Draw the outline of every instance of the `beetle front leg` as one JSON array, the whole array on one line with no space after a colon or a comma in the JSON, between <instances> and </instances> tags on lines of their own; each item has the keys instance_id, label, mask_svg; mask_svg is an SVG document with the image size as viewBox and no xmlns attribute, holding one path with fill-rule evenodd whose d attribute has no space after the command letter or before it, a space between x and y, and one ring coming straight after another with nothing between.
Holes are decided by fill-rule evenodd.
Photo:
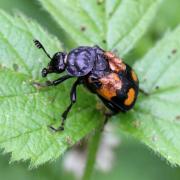
<instances>
[{"instance_id":1,"label":"beetle front leg","mask_svg":"<svg viewBox=\"0 0 180 180\"><path fill-rule=\"evenodd\" d=\"M53 81L47 81L44 83L33 82L33 85L38 87L42 87L55 86L61 83L70 78L72 78L72 76L68 75L64 75L66 76L60 77L60 78Z\"/></svg>"}]
</instances>

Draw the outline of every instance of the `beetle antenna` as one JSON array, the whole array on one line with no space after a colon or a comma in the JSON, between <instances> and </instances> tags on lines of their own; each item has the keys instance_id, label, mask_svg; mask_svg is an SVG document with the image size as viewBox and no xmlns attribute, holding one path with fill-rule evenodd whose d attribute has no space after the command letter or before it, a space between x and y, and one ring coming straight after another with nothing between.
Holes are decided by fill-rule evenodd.
<instances>
[{"instance_id":1,"label":"beetle antenna","mask_svg":"<svg viewBox=\"0 0 180 180\"><path fill-rule=\"evenodd\" d=\"M42 49L49 59L53 59L51 57L47 52L43 46L40 42L41 41L39 41L35 39L36 40L33 40L35 45L38 49Z\"/></svg>"}]
</instances>

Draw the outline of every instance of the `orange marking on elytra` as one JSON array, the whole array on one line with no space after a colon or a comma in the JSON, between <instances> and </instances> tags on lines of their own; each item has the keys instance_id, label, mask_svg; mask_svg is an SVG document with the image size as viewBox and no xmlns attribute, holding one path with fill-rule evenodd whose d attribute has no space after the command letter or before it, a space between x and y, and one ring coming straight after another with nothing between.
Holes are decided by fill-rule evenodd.
<instances>
[{"instance_id":1,"label":"orange marking on elytra","mask_svg":"<svg viewBox=\"0 0 180 180\"><path fill-rule=\"evenodd\" d=\"M121 72L119 71L124 71L126 68L126 66L120 58L116 57L116 55L110 52L105 52L104 54L107 59L108 59L109 65L111 70L117 73Z\"/></svg>"},{"instance_id":2,"label":"orange marking on elytra","mask_svg":"<svg viewBox=\"0 0 180 180\"><path fill-rule=\"evenodd\" d=\"M132 104L134 102L135 98L135 90L132 88L130 88L127 94L128 97L127 98L124 102L125 105L128 106Z\"/></svg>"},{"instance_id":3,"label":"orange marking on elytra","mask_svg":"<svg viewBox=\"0 0 180 180\"><path fill-rule=\"evenodd\" d=\"M104 55L108 58L111 59L116 57L115 54L111 53L113 52L106 51L105 53L104 51Z\"/></svg>"},{"instance_id":4,"label":"orange marking on elytra","mask_svg":"<svg viewBox=\"0 0 180 180\"><path fill-rule=\"evenodd\" d=\"M122 85L122 83L120 79L116 73L112 73L108 74L109 75L103 77L100 79L99 80L102 84L101 88L99 89L97 89L98 94L105 98L105 99L110 100L111 100L111 98L117 95L116 93L118 89L121 89Z\"/></svg>"},{"instance_id":5,"label":"orange marking on elytra","mask_svg":"<svg viewBox=\"0 0 180 180\"><path fill-rule=\"evenodd\" d=\"M131 73L132 78L136 83L138 80L137 76L133 70L132 69Z\"/></svg>"}]
</instances>

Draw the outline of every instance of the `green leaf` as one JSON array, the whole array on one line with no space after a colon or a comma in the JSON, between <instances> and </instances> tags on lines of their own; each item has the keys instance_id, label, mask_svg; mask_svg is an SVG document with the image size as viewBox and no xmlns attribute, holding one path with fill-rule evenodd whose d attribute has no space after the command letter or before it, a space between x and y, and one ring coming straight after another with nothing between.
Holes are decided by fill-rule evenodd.
<instances>
[{"instance_id":1,"label":"green leaf","mask_svg":"<svg viewBox=\"0 0 180 180\"><path fill-rule=\"evenodd\" d=\"M21 15L13 18L5 13L0 11L0 78L1 82L0 93L0 147L4 148L4 152L12 152L12 161L31 159L31 166L36 166L45 162L54 160L65 152L67 148L74 144L98 127L102 118L96 108L96 102L95 97L82 88L78 92L78 101L69 115L64 132L55 133L49 132L48 125L58 125L60 122L60 115L65 109L69 103L69 99L63 97L69 97L69 93L73 80L65 83L60 86L52 88L36 89L32 84L33 81L42 81L40 77L40 70L45 67L49 60L41 51L34 47L32 40L39 39L43 44L51 55L56 52L62 50L61 46L57 38L51 36L41 28L38 24L27 19ZM74 41L80 45L91 45L97 44L110 50L118 48L122 56L129 51L146 30L156 11L159 5L160 0L152 0L148 1L144 0L130 1L131 0L121 1L103 1L99 3L96 1L77 1L54 0L50 1L41 1L44 6ZM103 41L106 40L106 45Z\"/></svg>"},{"instance_id":2,"label":"green leaf","mask_svg":"<svg viewBox=\"0 0 180 180\"><path fill-rule=\"evenodd\" d=\"M135 0L137 1L127 0L122 1L120 0L101 0L103 1L93 0L88 1L80 0L50 0L42 1L44 0L39 0L44 7L52 16L56 21L68 34L78 45L92 45L97 44L102 47L106 48L110 50L114 49L120 53L121 57L130 50L132 49L136 42L137 42L147 29L159 6L161 0Z\"/></svg>"},{"instance_id":3,"label":"green leaf","mask_svg":"<svg viewBox=\"0 0 180 180\"><path fill-rule=\"evenodd\" d=\"M132 134L167 159L170 163L180 165L180 97L180 73L179 69L180 65L180 37L180 25L174 31L167 33L163 39L139 61L135 64L135 68L138 74L140 81L140 87L150 95L140 95L140 96L133 112L132 110L127 117L127 115L120 115L119 118L121 118L120 124L121 128L128 132Z\"/></svg>"},{"instance_id":4,"label":"green leaf","mask_svg":"<svg viewBox=\"0 0 180 180\"><path fill-rule=\"evenodd\" d=\"M33 39L36 38L40 40L48 49L49 53L55 52L62 49L57 39L47 34L38 24L27 19L22 16L13 18L1 11L0 14L0 60L1 65L0 72L0 79L1 83L0 92L0 147L4 149L5 152L12 152L12 161L31 159L31 166L36 166L50 160L52 161L61 155L70 146L71 146L82 138L98 126L99 113L95 109L96 100L88 95L86 91L82 91L78 92L78 103L74 107L68 118L64 132L54 133L50 132L48 125L60 124L60 115L69 103L69 99L63 97L68 97L69 95L70 84L65 83L58 87L46 88L39 90L35 88L32 84L33 81L39 81L40 71L47 64L48 60L41 50L36 48L33 43Z\"/></svg>"}]
</instances>

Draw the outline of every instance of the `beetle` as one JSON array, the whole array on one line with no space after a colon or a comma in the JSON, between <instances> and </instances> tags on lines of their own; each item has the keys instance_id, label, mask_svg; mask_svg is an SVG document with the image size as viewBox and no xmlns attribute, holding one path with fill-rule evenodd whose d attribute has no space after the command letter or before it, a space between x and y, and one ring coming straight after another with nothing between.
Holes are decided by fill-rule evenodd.
<instances>
[{"instance_id":1,"label":"beetle","mask_svg":"<svg viewBox=\"0 0 180 180\"><path fill-rule=\"evenodd\" d=\"M71 50L69 53L61 52L55 53L52 58L47 52L43 46L38 40L33 40L37 48L42 49L47 56L50 60L47 67L42 69L42 77L46 77L49 73L55 73L59 74L65 71L67 74L53 81L48 81L44 84L38 83L34 83L37 85L42 87L51 86L55 86L71 78L75 77L77 78L72 87L70 93L70 99L71 101L69 105L62 114L62 119L61 124L58 128L50 127L52 129L56 131L64 130L64 126L67 116L73 105L76 101L76 90L78 85L83 84L91 92L97 95L108 109L112 112L108 115L113 115L119 112L124 112L128 111L133 108L137 98L139 89L139 85L138 78L134 71L128 64L124 63L122 59L117 57L114 53L102 49L97 45L92 47L86 46L81 46Z\"/></svg>"}]
</instances>

